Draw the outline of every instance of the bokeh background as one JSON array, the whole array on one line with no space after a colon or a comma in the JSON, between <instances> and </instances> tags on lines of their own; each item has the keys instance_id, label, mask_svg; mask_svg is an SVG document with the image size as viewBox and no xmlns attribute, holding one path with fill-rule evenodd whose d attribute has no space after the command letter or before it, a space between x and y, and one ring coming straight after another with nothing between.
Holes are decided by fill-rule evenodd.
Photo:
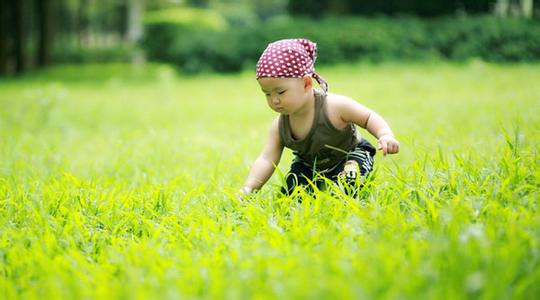
<instances>
[{"instance_id":1,"label":"bokeh background","mask_svg":"<svg viewBox=\"0 0 540 300\"><path fill-rule=\"evenodd\" d=\"M268 41L286 37L302 36L315 40L320 45L320 64L346 63L359 61L418 60L440 59L461 61L473 58L496 62L518 62L539 60L540 56L540 26L538 21L540 0L458 0L408 1L298 0L48 0L35 1L31 0L11 1L0 1L0 75L20 74L54 64L157 61L173 64L179 71L192 73L204 71L235 72L252 66Z\"/></svg>"}]
</instances>

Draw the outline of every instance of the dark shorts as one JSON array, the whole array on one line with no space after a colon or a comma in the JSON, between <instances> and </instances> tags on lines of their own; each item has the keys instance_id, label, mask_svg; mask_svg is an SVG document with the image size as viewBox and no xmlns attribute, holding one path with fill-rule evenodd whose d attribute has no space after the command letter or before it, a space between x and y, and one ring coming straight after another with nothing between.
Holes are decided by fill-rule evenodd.
<instances>
[{"instance_id":1,"label":"dark shorts","mask_svg":"<svg viewBox=\"0 0 540 300\"><path fill-rule=\"evenodd\" d=\"M327 178L337 182L338 176L344 170L345 162L352 160L357 162L361 177L368 176L373 169L374 162L373 157L375 156L376 150L367 140L363 139L353 148L349 151L347 156L342 161L331 168L323 171L314 170L312 166L301 158L297 156L294 160L286 177L286 186L282 187L282 193L287 194L291 194L295 187L301 185L309 185L310 182L315 182L318 186L317 178Z\"/></svg>"}]
</instances>

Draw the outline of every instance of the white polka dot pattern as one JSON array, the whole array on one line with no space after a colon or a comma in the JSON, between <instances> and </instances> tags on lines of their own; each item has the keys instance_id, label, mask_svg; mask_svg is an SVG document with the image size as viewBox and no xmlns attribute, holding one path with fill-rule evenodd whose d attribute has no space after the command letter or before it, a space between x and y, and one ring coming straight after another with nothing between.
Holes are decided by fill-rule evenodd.
<instances>
[{"instance_id":1,"label":"white polka dot pattern","mask_svg":"<svg viewBox=\"0 0 540 300\"><path fill-rule=\"evenodd\" d=\"M315 43L306 39L284 39L269 44L260 57L256 67L256 78L267 77L286 78L297 77L301 77L305 75L310 75L316 79L325 92L328 90L328 86L322 77L315 73L314 65L317 55L317 48Z\"/></svg>"}]
</instances>

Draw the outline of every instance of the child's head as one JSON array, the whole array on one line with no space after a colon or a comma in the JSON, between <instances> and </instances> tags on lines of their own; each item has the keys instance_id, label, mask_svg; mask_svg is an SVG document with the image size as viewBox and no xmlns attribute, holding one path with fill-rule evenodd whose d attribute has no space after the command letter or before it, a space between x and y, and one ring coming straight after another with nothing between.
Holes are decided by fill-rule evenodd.
<instances>
[{"instance_id":1,"label":"child's head","mask_svg":"<svg viewBox=\"0 0 540 300\"><path fill-rule=\"evenodd\" d=\"M325 92L328 90L328 86L322 77L315 73L314 65L317 55L317 48L315 43L306 39L284 39L269 44L260 57L256 67L256 75L257 79L270 77L277 78L301 78L306 75L311 76L316 80Z\"/></svg>"}]
</instances>

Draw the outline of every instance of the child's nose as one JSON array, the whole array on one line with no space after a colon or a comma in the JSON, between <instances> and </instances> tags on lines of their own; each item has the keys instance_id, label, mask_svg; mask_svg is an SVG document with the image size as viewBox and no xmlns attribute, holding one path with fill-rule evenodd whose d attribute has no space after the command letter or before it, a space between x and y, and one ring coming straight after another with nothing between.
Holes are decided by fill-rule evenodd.
<instances>
[{"instance_id":1,"label":"child's nose","mask_svg":"<svg viewBox=\"0 0 540 300\"><path fill-rule=\"evenodd\" d=\"M278 96L274 96L272 99L272 102L275 104L279 104L280 102L280 100Z\"/></svg>"}]
</instances>

